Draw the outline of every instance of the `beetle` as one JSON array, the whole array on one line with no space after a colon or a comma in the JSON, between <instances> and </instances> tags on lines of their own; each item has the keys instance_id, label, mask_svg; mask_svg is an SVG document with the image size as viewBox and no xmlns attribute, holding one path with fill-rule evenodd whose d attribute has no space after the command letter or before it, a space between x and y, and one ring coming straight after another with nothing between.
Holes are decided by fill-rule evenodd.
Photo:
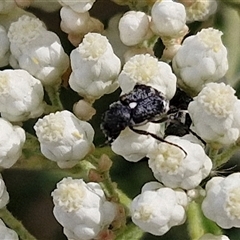
<instances>
[{"instance_id":1,"label":"beetle","mask_svg":"<svg viewBox=\"0 0 240 240\"><path fill-rule=\"evenodd\" d=\"M107 111L103 114L101 128L110 143L114 141L125 128L128 127L133 131L139 134L149 135L160 141L168 143L176 146L182 150L183 150L186 155L186 151L176 144L168 142L161 137L147 131L134 128L134 127L143 125L149 122L153 122L157 123L168 122L168 128L170 132L171 123L174 122L178 123L181 112L178 107L177 104L171 106L169 101L164 95L164 94L154 88L153 87L141 84L136 84L132 91L121 96L120 95L119 101L112 103ZM174 97L172 101L175 101Z\"/></svg>"}]
</instances>

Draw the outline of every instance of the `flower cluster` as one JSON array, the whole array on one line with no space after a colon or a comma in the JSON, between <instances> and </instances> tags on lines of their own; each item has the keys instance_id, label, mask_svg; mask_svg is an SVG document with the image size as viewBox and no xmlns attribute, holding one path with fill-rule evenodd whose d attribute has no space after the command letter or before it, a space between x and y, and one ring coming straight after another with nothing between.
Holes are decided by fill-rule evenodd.
<instances>
[{"instance_id":1,"label":"flower cluster","mask_svg":"<svg viewBox=\"0 0 240 240\"><path fill-rule=\"evenodd\" d=\"M3 0L0 4L0 138L0 166L2 170L10 168L33 170L57 169L57 174L50 174L57 187L51 191L54 217L62 227L64 235L70 240L105 240L140 239L145 232L161 237L174 227L187 223L189 238L196 240L226 240L231 239L223 229L240 228L240 172L233 169L219 177L220 170L236 154L240 147L240 102L237 88L229 83L227 72L231 66L227 49L222 38L224 30L217 30L210 20L218 13L218 2L214 0L144 0L140 1L124 0L112 0L117 5L127 5L123 12L115 14L106 25L95 17L94 11L101 2L94 0L51 0L47 5L39 0ZM128 197L111 178L112 162L106 153L136 164L147 162L142 189L137 196ZM9 195L4 180L0 177L0 239L34 239L18 221L7 210ZM41 19L41 14L52 14L59 13L58 29L50 31L49 22ZM108 146L98 146L104 141L100 129L108 140ZM111 103L106 113L102 113L110 98ZM67 35L57 34L61 31Z\"/></svg>"}]
</instances>

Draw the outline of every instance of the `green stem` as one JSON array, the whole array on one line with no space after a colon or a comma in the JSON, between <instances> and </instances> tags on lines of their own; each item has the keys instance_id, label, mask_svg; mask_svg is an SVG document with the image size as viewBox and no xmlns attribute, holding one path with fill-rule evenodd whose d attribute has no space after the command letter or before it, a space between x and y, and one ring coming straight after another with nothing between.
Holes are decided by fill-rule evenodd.
<instances>
[{"instance_id":1,"label":"green stem","mask_svg":"<svg viewBox=\"0 0 240 240\"><path fill-rule=\"evenodd\" d=\"M216 168L226 163L240 148L240 146L235 144L232 145L220 154L216 156L212 159L214 168Z\"/></svg>"},{"instance_id":2,"label":"green stem","mask_svg":"<svg viewBox=\"0 0 240 240\"><path fill-rule=\"evenodd\" d=\"M36 240L36 238L29 233L25 228L22 223L15 218L6 208L2 208L4 209L0 209L0 217L4 222L7 226L14 230L22 240Z\"/></svg>"},{"instance_id":3,"label":"green stem","mask_svg":"<svg viewBox=\"0 0 240 240\"><path fill-rule=\"evenodd\" d=\"M61 102L60 98L59 87L53 86L46 86L45 89L48 94L50 100L53 106L57 108L55 109L59 111L64 110L64 108Z\"/></svg>"},{"instance_id":4,"label":"green stem","mask_svg":"<svg viewBox=\"0 0 240 240\"><path fill-rule=\"evenodd\" d=\"M194 201L193 201L189 204L187 212L188 226L188 230L189 236L191 240L197 240L203 235L207 233L211 233L215 235L220 235L222 234L222 230L213 222L206 218L203 214L201 208L201 204Z\"/></svg>"},{"instance_id":5,"label":"green stem","mask_svg":"<svg viewBox=\"0 0 240 240\"><path fill-rule=\"evenodd\" d=\"M137 240L141 239L144 234L144 232L134 224L132 223L128 224L124 229L123 228L121 232L117 234L117 236L115 240L129 240L129 239L133 240Z\"/></svg>"}]
</instances>

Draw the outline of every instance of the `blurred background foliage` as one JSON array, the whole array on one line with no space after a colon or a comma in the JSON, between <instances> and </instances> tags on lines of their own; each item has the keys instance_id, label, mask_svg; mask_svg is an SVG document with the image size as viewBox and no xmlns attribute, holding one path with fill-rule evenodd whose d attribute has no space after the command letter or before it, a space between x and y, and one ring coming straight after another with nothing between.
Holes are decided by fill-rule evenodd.
<instances>
[{"instance_id":1,"label":"blurred background foliage","mask_svg":"<svg viewBox=\"0 0 240 240\"><path fill-rule=\"evenodd\" d=\"M62 240L66 239L62 232L62 228L57 222L53 216L52 212L53 206L50 194L58 181L69 174L61 170L39 170L31 171L20 169L15 169L3 170L3 175L10 197L10 201L7 207L26 227L38 240ZM237 95L240 96L240 22L239 13L240 5L239 1L229 1L220 1L217 14L206 22L202 23L195 23L190 26L190 34L193 34L203 27L213 26L224 32L223 41L228 50L229 68L225 81L234 86L237 91ZM113 162L113 166L111 170L111 176L113 181L117 182L119 188L123 190L128 196L132 198L138 195L143 184L154 179L150 170L147 165L147 161L143 159L140 163L131 163L126 161L120 157L115 155L110 151L109 147L104 147L101 152L107 150ZM105 95L93 105L97 109L97 113L91 121L96 133L94 142L97 148L106 141L99 128L102 113L107 109L110 103L117 100L119 95L119 90L110 95ZM57 33L61 40L66 52L69 54L74 47L68 42L66 34L61 31L59 27L60 21L59 12L48 13L35 9L28 9L47 24L48 29ZM117 5L109 0L97 0L90 12L91 15L101 20L106 26L109 19L117 13L127 11L129 7ZM167 234L161 237L156 237L146 234L144 238L146 240L163 239L161 240L188 240L186 229L186 225L172 228ZM74 103L81 98L68 87L61 88L61 97L65 108L71 111ZM240 230L236 229L231 229L225 232L231 240L240 240ZM239 155L237 154L228 165L224 167L229 169L226 174L239 170L238 166L233 169L229 168L238 164L239 160ZM24 124L25 129L32 133L32 127L35 121L31 120ZM161 55L161 42L159 41L158 46L155 47L156 55Z\"/></svg>"}]
</instances>

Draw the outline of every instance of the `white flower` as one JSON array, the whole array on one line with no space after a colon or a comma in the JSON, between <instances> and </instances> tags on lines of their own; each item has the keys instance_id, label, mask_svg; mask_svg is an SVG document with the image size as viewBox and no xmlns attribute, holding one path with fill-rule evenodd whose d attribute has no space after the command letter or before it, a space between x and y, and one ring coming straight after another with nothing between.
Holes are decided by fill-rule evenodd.
<instances>
[{"instance_id":1,"label":"white flower","mask_svg":"<svg viewBox=\"0 0 240 240\"><path fill-rule=\"evenodd\" d=\"M85 183L82 179L73 179L69 177L63 179L57 184L57 188L52 193L53 200L54 204L54 208L53 212L55 217L60 224L64 227L64 232L68 239L76 240L80 239L83 240L87 240L94 239L102 229L107 227L114 220L116 213L116 208L114 204L106 200L104 193L99 184L93 182L89 183Z\"/></svg>"},{"instance_id":2,"label":"white flower","mask_svg":"<svg viewBox=\"0 0 240 240\"><path fill-rule=\"evenodd\" d=\"M79 13L76 12L69 7L65 6L67 7L62 7L60 11L61 21L61 28L64 32L69 33L71 32L76 34L80 32L83 33L87 33L87 25L90 18L90 16L89 12Z\"/></svg>"},{"instance_id":3,"label":"white flower","mask_svg":"<svg viewBox=\"0 0 240 240\"><path fill-rule=\"evenodd\" d=\"M102 32L104 28L104 25L97 19L90 17L90 16L89 12L85 12L81 13L82 12L76 12L69 7L65 6L67 7L62 7L60 13L61 19L61 23L60 25L62 30L68 34L68 38L71 43L75 46L78 46L79 44L82 40L84 35L88 33L89 32Z\"/></svg>"},{"instance_id":4,"label":"white flower","mask_svg":"<svg viewBox=\"0 0 240 240\"><path fill-rule=\"evenodd\" d=\"M136 162L140 160L146 156L149 151L151 151L155 145L157 141L156 139L148 135L139 134L134 132L127 127L123 130L120 134L114 141L111 145L112 151L119 155L123 156L126 160L133 162ZM160 129L160 124L148 123L142 126L136 127L134 128L144 130L150 132L154 134L158 134Z\"/></svg>"},{"instance_id":5,"label":"white flower","mask_svg":"<svg viewBox=\"0 0 240 240\"><path fill-rule=\"evenodd\" d=\"M7 33L4 27L0 25L0 67L3 67L8 65L9 64L10 46L9 39L8 41Z\"/></svg>"},{"instance_id":6,"label":"white flower","mask_svg":"<svg viewBox=\"0 0 240 240\"><path fill-rule=\"evenodd\" d=\"M40 116L43 113L45 105L43 101L43 94L44 96L43 88L41 82L37 79L31 76L27 71L23 70L10 70L6 70L0 71L0 111L2 116L8 120L14 122L19 121L23 121Z\"/></svg>"},{"instance_id":7,"label":"white flower","mask_svg":"<svg viewBox=\"0 0 240 240\"><path fill-rule=\"evenodd\" d=\"M9 201L9 193L7 191L6 186L3 180L1 174L0 177L0 209L5 207ZM1 235L1 230L0 232L0 237ZM1 237L0 239L2 239Z\"/></svg>"},{"instance_id":8,"label":"white flower","mask_svg":"<svg viewBox=\"0 0 240 240\"><path fill-rule=\"evenodd\" d=\"M174 2L171 0L159 0L161 1L156 1L152 7L151 11L152 21L152 26L151 26L154 33L160 36L175 37L181 35L181 31L183 31L185 27L186 21L186 14L184 6L180 3Z\"/></svg>"},{"instance_id":9,"label":"white flower","mask_svg":"<svg viewBox=\"0 0 240 240\"><path fill-rule=\"evenodd\" d=\"M19 67L26 70L35 77L39 79L44 85L54 85L60 83L62 74L66 71L69 65L69 60L67 55L62 48L60 40L56 34L50 31L47 31L45 27L41 21L36 18L24 15L19 18L17 22L13 22L10 26L8 33L10 44L10 48L12 56L11 63L15 69Z\"/></svg>"},{"instance_id":10,"label":"white flower","mask_svg":"<svg viewBox=\"0 0 240 240\"><path fill-rule=\"evenodd\" d=\"M78 47L72 51L70 56L71 60L72 73L71 73L69 81L70 87L80 95L88 99L93 100L100 98L102 95L110 93L116 90L118 84L116 80L121 68L121 64L120 60L114 53L111 46L106 37L100 34L96 33L89 33L85 35L82 43Z\"/></svg>"},{"instance_id":11,"label":"white flower","mask_svg":"<svg viewBox=\"0 0 240 240\"><path fill-rule=\"evenodd\" d=\"M221 228L228 229L234 227L240 228L240 190L239 192L240 184L240 172L234 173L225 178L223 177L214 177L207 183L206 188L206 196L202 204L202 209L205 216L218 224Z\"/></svg>"},{"instance_id":12,"label":"white flower","mask_svg":"<svg viewBox=\"0 0 240 240\"><path fill-rule=\"evenodd\" d=\"M172 72L171 67L167 63L156 60L158 59L147 54L139 54L141 55L136 55L129 59L125 64L118 78L119 84L121 89L123 93L127 93L132 90L137 83L144 84L152 87L163 93L167 99L171 99L174 95L176 90L176 76Z\"/></svg>"},{"instance_id":13,"label":"white flower","mask_svg":"<svg viewBox=\"0 0 240 240\"><path fill-rule=\"evenodd\" d=\"M93 5L96 0L79 0L75 1L71 0L58 0L59 3L63 6L67 6L71 8L72 8L73 11L81 13L89 11Z\"/></svg>"},{"instance_id":14,"label":"white flower","mask_svg":"<svg viewBox=\"0 0 240 240\"><path fill-rule=\"evenodd\" d=\"M121 18L119 22L119 26L120 38L123 43L128 46L133 46L138 44L151 37L153 34L150 28L150 18L146 13L139 11L127 11Z\"/></svg>"},{"instance_id":15,"label":"white flower","mask_svg":"<svg viewBox=\"0 0 240 240\"><path fill-rule=\"evenodd\" d=\"M189 141L176 136L169 136L164 139L171 143L162 142L157 145L152 151L148 153L149 161L149 166L153 172L156 179L163 183L166 187L177 188L190 189L194 188L198 186L202 180L208 176L212 168L212 163L210 158L206 155L204 150L199 144L193 143ZM177 145L178 146L171 145L170 143Z\"/></svg>"},{"instance_id":16,"label":"white flower","mask_svg":"<svg viewBox=\"0 0 240 240\"><path fill-rule=\"evenodd\" d=\"M208 233L209 234L205 234L200 238L197 240L230 240L227 236L223 235L215 235Z\"/></svg>"},{"instance_id":17,"label":"white flower","mask_svg":"<svg viewBox=\"0 0 240 240\"><path fill-rule=\"evenodd\" d=\"M203 29L195 35L186 38L174 57L173 60L173 68L175 73L179 78L179 84L186 89L190 89L194 94L198 93L202 88L204 84L218 80L224 76L228 69L227 51L225 47L222 43L221 38L222 32L212 28Z\"/></svg>"},{"instance_id":18,"label":"white flower","mask_svg":"<svg viewBox=\"0 0 240 240\"><path fill-rule=\"evenodd\" d=\"M134 198L131 204L130 209L131 214L133 222L144 231L152 234L158 236L164 235L170 228L174 226L183 224L186 218L185 209L188 203L187 196L184 191L178 190L174 190L170 188L165 187L159 183L153 182L145 184L142 190L141 194Z\"/></svg>"},{"instance_id":19,"label":"white flower","mask_svg":"<svg viewBox=\"0 0 240 240\"><path fill-rule=\"evenodd\" d=\"M47 115L43 118L38 120L34 127L40 144L42 154L47 158L51 160L56 162L60 168L69 168L75 165L88 154L93 147L92 143L94 135L94 131L92 127L89 123L80 120L70 112L65 110L64 111L53 113Z\"/></svg>"},{"instance_id":20,"label":"white flower","mask_svg":"<svg viewBox=\"0 0 240 240\"><path fill-rule=\"evenodd\" d=\"M22 148L26 138L24 130L20 127L18 126L14 126L9 122L2 118L0 118L0 133L1 131L0 140L0 167L5 168L10 168L18 160L22 153ZM11 136L11 138L8 137Z\"/></svg>"},{"instance_id":21,"label":"white flower","mask_svg":"<svg viewBox=\"0 0 240 240\"><path fill-rule=\"evenodd\" d=\"M233 116L240 114L239 101L235 95L234 96L235 91L232 87L223 83L208 83L202 90L194 100L189 104L188 109L190 115L193 123L191 129L198 135L206 142L216 143L224 145L228 145L234 143L237 139L239 137L240 125L236 126L234 122L238 120Z\"/></svg>"},{"instance_id":22,"label":"white flower","mask_svg":"<svg viewBox=\"0 0 240 240\"><path fill-rule=\"evenodd\" d=\"M3 240L19 240L17 233L13 230L5 226L4 222L0 219L0 239Z\"/></svg>"},{"instance_id":23,"label":"white flower","mask_svg":"<svg viewBox=\"0 0 240 240\"><path fill-rule=\"evenodd\" d=\"M214 0L197 0L188 6L185 6L186 13L187 15L187 22L202 21L203 21L207 20L210 16L216 12L217 8L217 2Z\"/></svg>"}]
</instances>

